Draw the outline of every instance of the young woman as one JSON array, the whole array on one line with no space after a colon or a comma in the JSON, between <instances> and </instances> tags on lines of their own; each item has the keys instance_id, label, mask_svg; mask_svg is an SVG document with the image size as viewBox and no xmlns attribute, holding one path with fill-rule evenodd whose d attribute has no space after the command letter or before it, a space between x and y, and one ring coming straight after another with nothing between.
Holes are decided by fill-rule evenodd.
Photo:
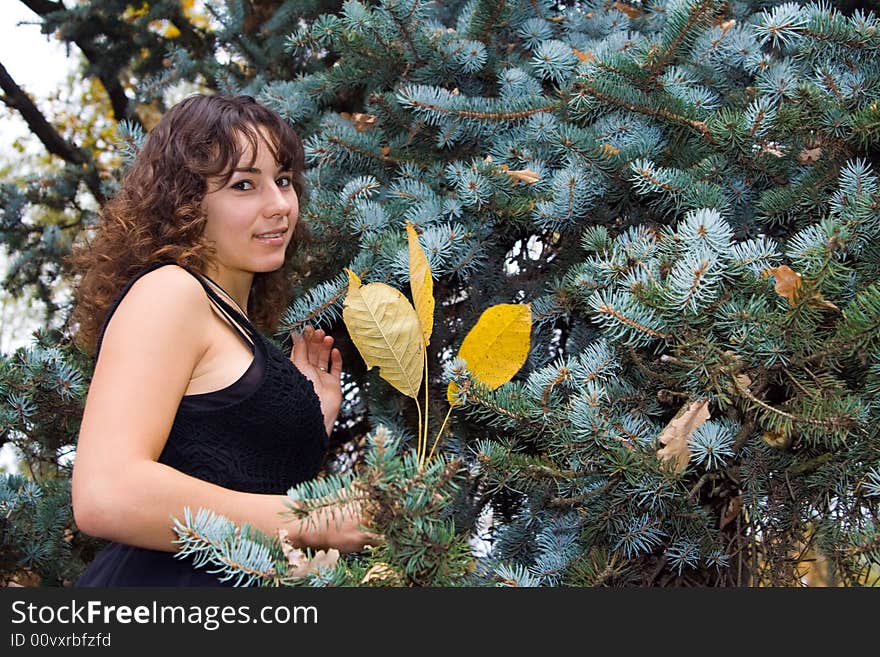
<instances>
[{"instance_id":1,"label":"young woman","mask_svg":"<svg viewBox=\"0 0 880 657\"><path fill-rule=\"evenodd\" d=\"M288 487L317 475L341 402L341 356L331 337L308 326L302 336L294 335L291 357L287 358L267 338L288 300L291 258L303 231L298 219L304 158L301 140L281 118L249 98L197 95L171 108L148 136L140 153L124 176L118 194L104 206L92 243L77 252L72 260L81 274L74 313L79 343L95 352L96 364L83 415L72 479L73 512L80 530L111 541L78 581L77 586L167 586L222 585L217 576L175 557L173 518L183 519L184 507L208 509L239 523L246 522L273 536L282 527L297 546L359 551L368 540L357 504L341 502L321 517L299 522L284 515Z\"/></svg>"}]
</instances>

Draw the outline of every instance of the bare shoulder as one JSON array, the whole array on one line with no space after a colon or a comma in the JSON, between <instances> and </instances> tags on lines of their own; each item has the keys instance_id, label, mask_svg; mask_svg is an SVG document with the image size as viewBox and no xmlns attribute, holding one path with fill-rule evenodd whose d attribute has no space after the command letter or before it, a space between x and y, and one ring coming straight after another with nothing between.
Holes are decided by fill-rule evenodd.
<instances>
[{"instance_id":1,"label":"bare shoulder","mask_svg":"<svg viewBox=\"0 0 880 657\"><path fill-rule=\"evenodd\" d=\"M183 342L180 346L193 348L201 351L201 337L204 332L200 329L210 318L210 305L204 290L198 280L191 274L177 265L169 265L155 269L140 277L123 298L108 324L106 338L123 333L134 339L175 336Z\"/></svg>"},{"instance_id":2,"label":"bare shoulder","mask_svg":"<svg viewBox=\"0 0 880 657\"><path fill-rule=\"evenodd\" d=\"M131 297L137 302L156 303L160 302L176 307L205 307L208 302L205 292L202 286L191 273L176 265L170 264L153 270L142 276L133 285L126 298Z\"/></svg>"}]
</instances>

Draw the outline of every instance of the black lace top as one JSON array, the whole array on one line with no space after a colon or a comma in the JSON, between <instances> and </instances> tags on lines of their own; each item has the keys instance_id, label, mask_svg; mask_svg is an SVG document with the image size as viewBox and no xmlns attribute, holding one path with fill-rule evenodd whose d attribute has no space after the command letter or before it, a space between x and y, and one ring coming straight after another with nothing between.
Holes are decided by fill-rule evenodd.
<instances>
[{"instance_id":1,"label":"black lace top","mask_svg":"<svg viewBox=\"0 0 880 657\"><path fill-rule=\"evenodd\" d=\"M276 346L258 331L243 314L224 300L217 291L220 287L201 274L187 269L202 285L215 309L229 320L231 326L254 351L254 360L239 380L218 392L183 396L167 440L158 461L197 478L241 492L284 494L291 486L314 477L322 464L328 442L319 400L311 383ZM193 568L191 560L179 560L170 553L112 543L99 554L79 580L76 586L200 586L221 584L215 575ZM169 263L157 263L141 272L128 282L109 309L98 339L98 357L104 332L112 314L135 281L148 272Z\"/></svg>"}]
</instances>

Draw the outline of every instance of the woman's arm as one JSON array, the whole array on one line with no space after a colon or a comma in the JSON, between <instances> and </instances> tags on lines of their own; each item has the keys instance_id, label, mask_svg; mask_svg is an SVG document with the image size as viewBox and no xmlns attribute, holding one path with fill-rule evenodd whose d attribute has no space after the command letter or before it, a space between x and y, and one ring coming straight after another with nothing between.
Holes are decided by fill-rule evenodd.
<instances>
[{"instance_id":1,"label":"woman's arm","mask_svg":"<svg viewBox=\"0 0 880 657\"><path fill-rule=\"evenodd\" d=\"M237 492L195 478L157 462L169 434L179 404L198 361L208 348L206 328L212 318L209 304L198 281L178 267L162 267L140 278L121 302L108 325L88 395L82 421L72 479L73 510L78 527L86 533L119 542L157 550L176 551L172 517L183 518L184 507L209 509L238 523L248 523L271 535L285 527L296 545L315 547L336 547L343 551L359 550L369 538L358 529L359 515L337 508L335 522L303 522L280 516L286 509L284 495L266 495Z\"/></svg>"}]
</instances>

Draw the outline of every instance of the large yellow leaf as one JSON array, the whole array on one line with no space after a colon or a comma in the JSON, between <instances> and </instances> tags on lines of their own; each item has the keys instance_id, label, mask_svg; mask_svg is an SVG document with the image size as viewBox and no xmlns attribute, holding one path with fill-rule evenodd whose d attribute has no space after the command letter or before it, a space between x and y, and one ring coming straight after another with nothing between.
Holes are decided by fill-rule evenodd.
<instances>
[{"instance_id":1,"label":"large yellow leaf","mask_svg":"<svg viewBox=\"0 0 880 657\"><path fill-rule=\"evenodd\" d=\"M406 227L408 239L410 281L412 296L417 316L423 333L425 346L430 343L430 337L432 333L434 318L435 301L433 295L433 283L431 270L426 256L419 242L418 235L410 222L406 220Z\"/></svg>"},{"instance_id":2,"label":"large yellow leaf","mask_svg":"<svg viewBox=\"0 0 880 657\"><path fill-rule=\"evenodd\" d=\"M343 319L354 343L369 369L378 365L380 376L402 393L413 398L418 394L424 368L424 340L416 312L404 295L394 288L382 283L371 283L363 287L359 278L354 272L346 269L349 276L349 288L344 300Z\"/></svg>"},{"instance_id":3,"label":"large yellow leaf","mask_svg":"<svg viewBox=\"0 0 880 657\"><path fill-rule=\"evenodd\" d=\"M517 304L498 304L485 310L476 324L469 332L463 341L458 356L466 361L468 369L475 378L492 390L511 380L525 362L530 347L531 311L529 305Z\"/></svg>"}]
</instances>

